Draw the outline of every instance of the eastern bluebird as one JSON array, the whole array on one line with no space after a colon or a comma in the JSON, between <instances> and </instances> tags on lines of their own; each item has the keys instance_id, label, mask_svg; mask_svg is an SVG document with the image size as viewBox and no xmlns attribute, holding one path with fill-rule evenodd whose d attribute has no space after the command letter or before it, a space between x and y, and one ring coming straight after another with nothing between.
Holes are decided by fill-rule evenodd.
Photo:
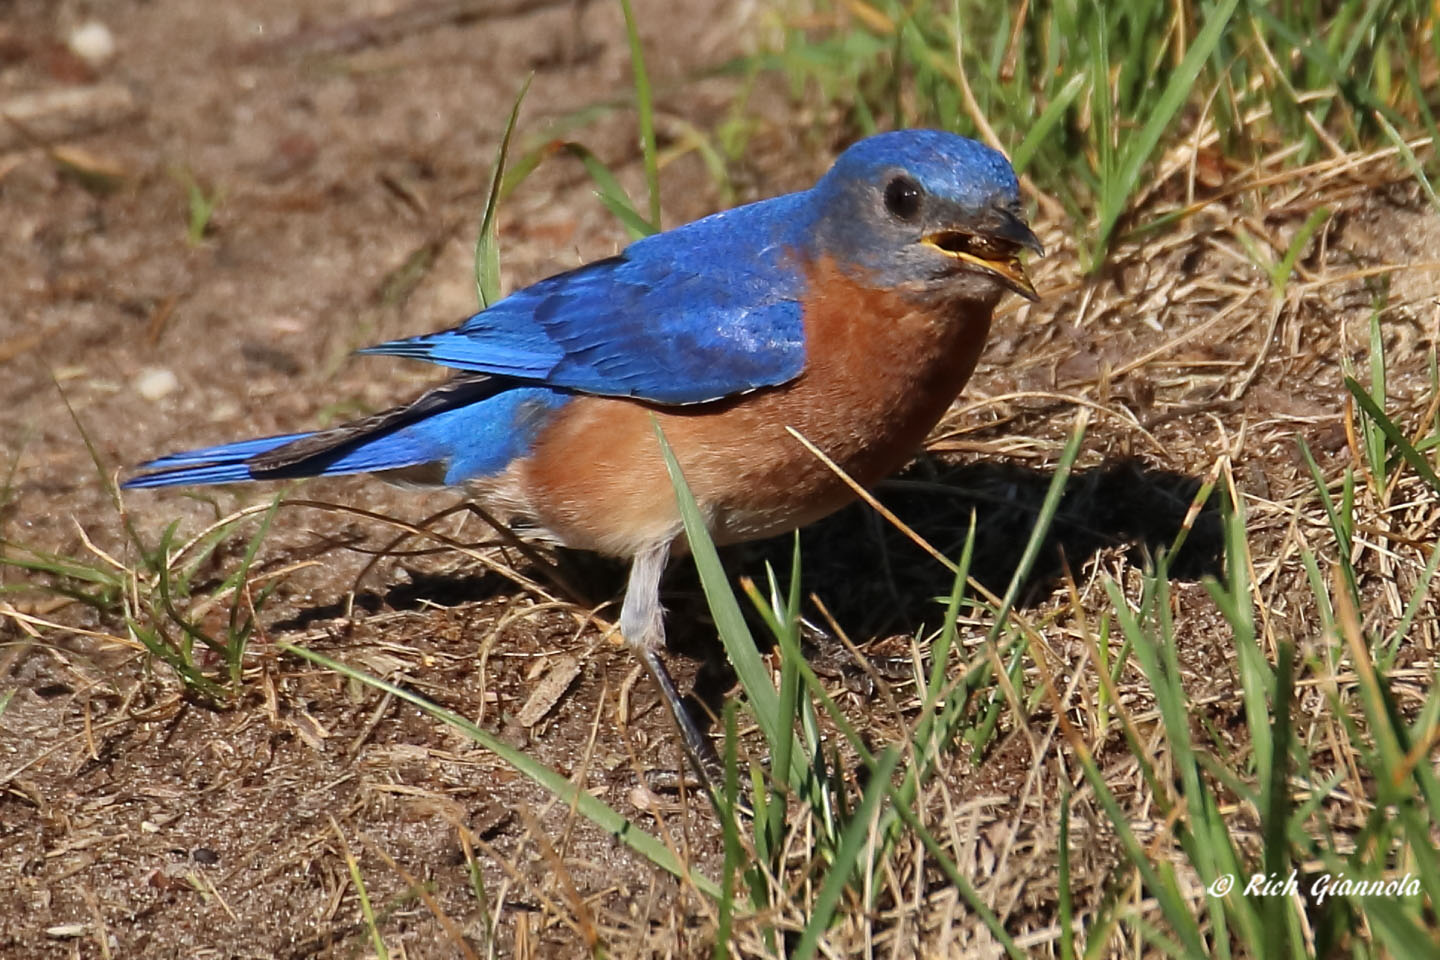
<instances>
[{"instance_id":1,"label":"eastern bluebird","mask_svg":"<svg viewBox=\"0 0 1440 960\"><path fill-rule=\"evenodd\" d=\"M678 723L691 761L708 782L714 749L684 708L660 656L665 642L658 585L669 555L686 550L680 515L656 437L657 422L673 449L715 541L724 544L778 535L825 516L851 500L851 490L785 430L793 426L862 484L872 484L904 464L967 382L985 343L993 309L1007 290L1036 299L1017 254L1044 250L1023 219L1016 177L1003 155L973 140L935 130L904 130L871 136L848 147L813 188L729 210L635 242L620 254L551 277L504 298L450 330L381 344L360 352L416 358L464 371L411 403L330 430L249 440L154 459L123 485L134 488L375 472L396 480L466 486L483 503L539 539L631 560L620 620L623 638L652 672Z\"/></svg>"}]
</instances>

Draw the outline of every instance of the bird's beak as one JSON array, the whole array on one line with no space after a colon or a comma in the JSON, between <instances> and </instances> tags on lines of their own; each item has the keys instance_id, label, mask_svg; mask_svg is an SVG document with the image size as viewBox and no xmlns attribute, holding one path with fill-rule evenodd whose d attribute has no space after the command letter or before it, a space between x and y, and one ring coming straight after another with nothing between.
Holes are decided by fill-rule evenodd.
<instances>
[{"instance_id":1,"label":"bird's beak","mask_svg":"<svg viewBox=\"0 0 1440 960\"><path fill-rule=\"evenodd\" d=\"M1024 222L1007 211L997 210L993 219L975 232L944 230L934 232L923 237L922 242L957 260L972 264L997 277L1007 288L1031 301L1037 301L1039 297L1019 258L1020 250L1027 249L1040 256L1044 255L1043 246Z\"/></svg>"}]
</instances>

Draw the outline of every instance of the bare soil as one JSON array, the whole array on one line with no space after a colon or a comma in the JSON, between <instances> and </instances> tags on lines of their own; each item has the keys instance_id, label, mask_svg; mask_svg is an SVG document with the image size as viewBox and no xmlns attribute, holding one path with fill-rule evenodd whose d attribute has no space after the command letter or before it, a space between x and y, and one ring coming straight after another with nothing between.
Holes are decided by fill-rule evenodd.
<instances>
[{"instance_id":1,"label":"bare soil","mask_svg":"<svg viewBox=\"0 0 1440 960\"><path fill-rule=\"evenodd\" d=\"M511 548L374 557L396 530L359 516L297 507L280 511L253 574L284 577L262 610L239 701L219 710L187 697L173 674L127 643L115 617L25 586L24 573L0 567L0 605L66 630L0 617L0 690L15 692L0 717L0 957L293 957L370 955L347 854L354 854L391 948L414 957L457 956L460 937L480 951L488 921L472 891L458 826L472 831L501 956L582 956L593 934L616 956L709 956L707 905L469 740L410 706L276 650L274 641L301 644L407 686L502 735L672 841L701 867L715 865L721 837L703 801L645 785L681 763L663 707L624 651L577 610L612 617L621 571L586 558L560 558L583 603L562 602L543 565ZM0 536L42 551L133 565L136 557L80 431L108 473L161 453L252 435L306 429L411 398L444 372L348 353L359 345L448 326L475 309L472 244L499 135L522 80L533 71L520 137L548 129L584 141L642 197L624 26L617 4L531 0L488 4L253 0L245 4L125 0L94 7L115 36L114 59L92 67L64 47L88 5L16 0L0 22L0 107L37 94L126 95L56 142L84 153L56 155L40 122L0 153L0 470ZM1257 207L1246 196L1218 205L1178 235L1121 250L1114 270L1093 283L1079 279L1073 243L1045 220L1040 306L1007 307L977 377L917 463L880 492L894 511L950 556L978 516L976 576L993 591L1005 588L1078 408L1094 410L1085 455L1022 605L1063 629L1067 570L1089 603L1103 605L1098 575L1133 578L1136 563L1175 540L1199 485L1221 464L1252 514L1252 539L1292 636L1314 635L1293 550L1309 482L1295 448L1300 435L1330 473L1349 460L1340 364L1363 362L1372 305L1381 303L1398 407L1422 402L1425 353L1436 345L1434 272L1346 277L1369 266L1429 261L1440 244L1435 220L1382 160L1312 174ZM866 509L854 506L803 534L806 584L873 661L908 660L915 631L938 622L949 575ZM1011 736L978 763L959 756L950 777L975 840L971 866L1017 935L1054 919L1053 814L1061 776ZM747 47L752 23L725 4L636 1L667 143L725 116L738 85L699 74ZM502 208L501 233L506 282L516 286L616 250L625 240L577 163L546 162ZM1218 518L1204 511L1177 565L1176 610L1196 710L1223 724L1240 702L1224 628L1198 579L1221 570ZM845 134L824 117L785 118L783 88L761 85L746 107L756 129L734 172L740 201L808 184ZM678 673L713 707L729 689L693 577L680 571L667 592ZM127 495L124 518L152 545L173 520L181 543L233 508L274 496L260 488ZM1241 228L1278 251L1319 202L1336 213L1299 268L1310 286L1280 302L1234 240ZM457 501L356 478L310 482L297 495L418 521ZM670 224L720 207L722 195L693 151L666 165L661 181ZM873 682L835 651L815 651L844 704L880 741L903 720L876 707ZM1102 896L1114 845L1100 835L1086 839L1077 903ZM979 942L973 932L939 934L922 920L895 936L947 956ZM767 560L788 567L789 539L734 551L733 570L759 578ZM202 237L187 237L187 184L219 201ZM251 525L218 550L208 578L221 583L243 555ZM547 677L581 667L538 718L523 710ZM472 517L442 526L461 542L495 538ZM1433 600L1417 634L1415 656L1434 654ZM1407 581L1375 560L1373 589ZM570 132L563 124L579 110L611 102ZM1060 667L1079 654L1057 642ZM989 875L1001 847L1008 870Z\"/></svg>"}]
</instances>

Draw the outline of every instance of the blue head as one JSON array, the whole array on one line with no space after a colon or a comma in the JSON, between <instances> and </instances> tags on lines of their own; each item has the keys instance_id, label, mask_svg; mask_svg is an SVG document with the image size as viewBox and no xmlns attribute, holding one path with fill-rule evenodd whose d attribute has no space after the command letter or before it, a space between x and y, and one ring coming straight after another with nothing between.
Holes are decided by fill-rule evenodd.
<instances>
[{"instance_id":1,"label":"blue head","mask_svg":"<svg viewBox=\"0 0 1440 960\"><path fill-rule=\"evenodd\" d=\"M812 222L813 253L830 256L868 283L926 298L996 302L1006 288L1033 300L1036 296L1017 255L1023 247L1043 256L1043 248L1023 220L1016 175L1004 156L979 142L943 131L916 129L877 134L849 146L811 192L817 218Z\"/></svg>"}]
</instances>

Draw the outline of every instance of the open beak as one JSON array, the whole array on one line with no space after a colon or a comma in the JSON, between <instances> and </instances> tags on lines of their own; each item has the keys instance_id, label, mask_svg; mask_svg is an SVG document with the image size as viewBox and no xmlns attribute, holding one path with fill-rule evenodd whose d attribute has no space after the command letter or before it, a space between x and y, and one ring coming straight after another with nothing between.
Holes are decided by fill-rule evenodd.
<instances>
[{"instance_id":1,"label":"open beak","mask_svg":"<svg viewBox=\"0 0 1440 960\"><path fill-rule=\"evenodd\" d=\"M1043 247L1030 229L1017 217L1005 212L1000 223L988 226L981 232L973 233L951 230L942 230L924 236L921 241L950 257L976 266L998 278L1007 288L1031 301L1037 301L1039 297L1019 258L1020 251L1025 248L1043 257Z\"/></svg>"}]
</instances>

